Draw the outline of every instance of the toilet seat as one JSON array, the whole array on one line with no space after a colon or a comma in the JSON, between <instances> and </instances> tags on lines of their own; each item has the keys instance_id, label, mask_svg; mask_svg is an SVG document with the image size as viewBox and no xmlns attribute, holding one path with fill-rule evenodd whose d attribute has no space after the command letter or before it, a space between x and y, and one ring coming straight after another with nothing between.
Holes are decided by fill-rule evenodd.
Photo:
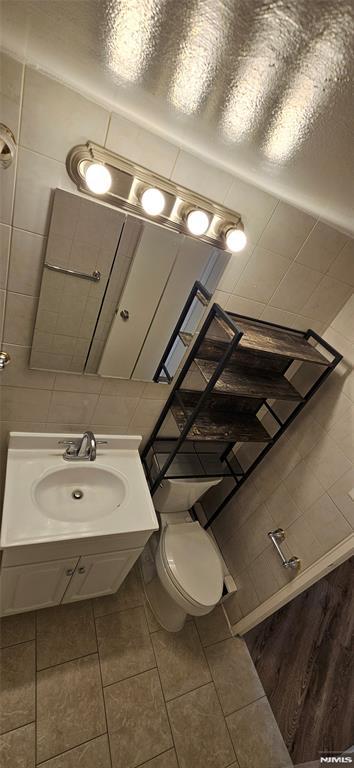
<instances>
[{"instance_id":1,"label":"toilet seat","mask_svg":"<svg viewBox=\"0 0 354 768\"><path fill-rule=\"evenodd\" d=\"M219 601L222 593L223 583L223 573L220 559L210 537L198 522L167 524L162 530L159 549L165 573L184 600L198 608L207 608L212 609Z\"/></svg>"}]
</instances>

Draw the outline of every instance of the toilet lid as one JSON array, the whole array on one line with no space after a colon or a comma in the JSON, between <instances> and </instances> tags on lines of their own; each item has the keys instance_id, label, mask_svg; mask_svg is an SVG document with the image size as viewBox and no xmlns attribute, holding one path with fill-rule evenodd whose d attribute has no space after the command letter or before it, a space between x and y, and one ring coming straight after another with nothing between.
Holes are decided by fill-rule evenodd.
<instances>
[{"instance_id":1,"label":"toilet lid","mask_svg":"<svg viewBox=\"0 0 354 768\"><path fill-rule=\"evenodd\" d=\"M203 530L198 522L182 524L184 523L167 525L163 530L162 541L164 558L169 568L174 581L177 587L196 603L205 606L213 606L220 600L223 584L223 576L221 563L216 550L208 534Z\"/></svg>"}]
</instances>

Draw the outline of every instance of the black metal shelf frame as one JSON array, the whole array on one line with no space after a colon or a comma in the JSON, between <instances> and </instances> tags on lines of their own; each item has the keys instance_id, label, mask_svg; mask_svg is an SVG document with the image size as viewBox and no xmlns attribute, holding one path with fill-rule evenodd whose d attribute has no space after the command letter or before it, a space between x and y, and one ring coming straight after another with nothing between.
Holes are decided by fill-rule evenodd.
<instances>
[{"instance_id":1,"label":"black metal shelf frame","mask_svg":"<svg viewBox=\"0 0 354 768\"><path fill-rule=\"evenodd\" d=\"M142 453L142 460L147 471L146 458L169 411L176 394L186 375L214 319L218 318L224 321L233 333L233 337L227 346L211 378L206 387L200 394L200 398L190 414L186 414L186 423L180 435L177 439L174 447L164 465L153 482L150 489L153 496L189 432L192 425L212 390L227 362L230 358L241 338L243 333L218 304L214 304L207 316L192 348L185 361L168 398ZM183 401L180 407L184 408Z\"/></svg>"},{"instance_id":2,"label":"black metal shelf frame","mask_svg":"<svg viewBox=\"0 0 354 768\"><path fill-rule=\"evenodd\" d=\"M218 304L214 303L185 361L142 454L142 459L149 482L151 494L153 495L164 477L184 477L175 473L167 474L176 456L180 452L190 430L207 399L211 394L226 365L235 351L243 335L243 331L237 324L237 319L255 322L254 318L225 312ZM266 322L255 321L259 324L296 334L307 341L311 340L329 354L332 359L325 358L318 377L284 421L268 401L276 399L268 396L262 399L257 412L264 406L279 428L245 470L241 467L233 450L238 443L243 443L242 439L234 441L224 440L217 440L218 443L223 442L227 445L218 458L225 464L225 472L220 476L230 477L235 484L205 524L206 529L211 526L244 483L284 433L287 428L315 394L342 359L342 355L311 329L306 332ZM232 337L225 347L225 351L220 354L220 358L204 390L200 391L195 407L188 412L185 409L179 390L186 375L195 359L212 323L215 319L222 320L232 332ZM187 418L178 438L159 438L158 433L173 403L176 399ZM153 451L155 442L165 442L170 444L170 451L162 465L157 461L155 478L153 477L148 464L149 451ZM285 374L296 358L285 355L281 373ZM169 352L179 332L176 325L174 340L169 344ZM207 476L205 472L203 475L194 474L183 475L191 477ZM185 319L186 312L179 327ZM316 366L317 362L309 364ZM184 452L190 453L190 449Z\"/></svg>"},{"instance_id":3,"label":"black metal shelf frame","mask_svg":"<svg viewBox=\"0 0 354 768\"><path fill-rule=\"evenodd\" d=\"M333 358L329 365L325 368L314 383L308 390L304 396L304 398L294 409L283 422L278 415L265 399L263 404L279 425L279 429L269 443L268 442L259 454L245 471L240 479L235 478L235 486L226 496L208 520L204 526L206 530L211 526L247 479L265 457L274 445L284 433L287 428L295 419L309 401L315 394L342 359L343 356L326 341L319 336L315 331L310 329L302 335L307 341L311 338L324 348ZM221 456L221 460L225 460L234 447L236 443L229 443L227 447ZM292 359L287 366L285 372L292 365L293 361Z\"/></svg>"},{"instance_id":4,"label":"black metal shelf frame","mask_svg":"<svg viewBox=\"0 0 354 768\"><path fill-rule=\"evenodd\" d=\"M215 448L215 444L190 441L182 447L168 469L163 476L169 479L181 479L192 478L197 479L231 477L241 477L244 472L235 455L230 459L221 460ZM151 453L145 461L148 468L149 478L151 479L163 468L166 458L175 445L176 439L166 438L158 438L153 444Z\"/></svg>"},{"instance_id":5,"label":"black metal shelf frame","mask_svg":"<svg viewBox=\"0 0 354 768\"><path fill-rule=\"evenodd\" d=\"M166 366L169 356L172 351L181 331L183 324L186 319L195 299L197 299L205 306L207 307L212 297L208 290L204 287L200 281L195 281L174 329L153 377L153 382L171 382L172 378Z\"/></svg>"}]
</instances>

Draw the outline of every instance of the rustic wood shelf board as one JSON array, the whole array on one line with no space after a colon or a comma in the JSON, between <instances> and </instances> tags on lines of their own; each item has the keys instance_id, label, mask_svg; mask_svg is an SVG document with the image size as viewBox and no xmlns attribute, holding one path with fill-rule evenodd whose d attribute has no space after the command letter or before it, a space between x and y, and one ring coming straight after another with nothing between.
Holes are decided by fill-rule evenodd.
<instances>
[{"instance_id":1,"label":"rustic wood shelf board","mask_svg":"<svg viewBox=\"0 0 354 768\"><path fill-rule=\"evenodd\" d=\"M266 442L270 441L271 437L259 420L256 415L250 412L241 412L236 410L234 398L225 396L218 398L213 397L208 400L196 417L186 439L210 441L218 440L227 442L232 441L249 442L247 441ZM199 394L183 391L179 393L183 406L175 399L172 405L171 409L179 430L183 431L188 417L192 412L199 399Z\"/></svg>"},{"instance_id":2,"label":"rustic wood shelf board","mask_svg":"<svg viewBox=\"0 0 354 768\"><path fill-rule=\"evenodd\" d=\"M239 343L240 348L269 353L273 355L321 364L326 366L331 365L329 361L301 335L291 331L267 325L262 325L256 321L246 320L228 312L235 325L244 333ZM231 329L221 320L216 318L209 329L206 341L214 342L218 345L225 345L229 343L232 337Z\"/></svg>"},{"instance_id":3,"label":"rustic wood shelf board","mask_svg":"<svg viewBox=\"0 0 354 768\"><path fill-rule=\"evenodd\" d=\"M224 369L217 382L214 391L230 395L260 398L270 398L288 400L303 401L302 397L287 379L283 375L269 371L260 371L256 369L242 367L234 365L231 365ZM196 358L194 361L207 383L210 380L217 366L215 362Z\"/></svg>"}]
</instances>

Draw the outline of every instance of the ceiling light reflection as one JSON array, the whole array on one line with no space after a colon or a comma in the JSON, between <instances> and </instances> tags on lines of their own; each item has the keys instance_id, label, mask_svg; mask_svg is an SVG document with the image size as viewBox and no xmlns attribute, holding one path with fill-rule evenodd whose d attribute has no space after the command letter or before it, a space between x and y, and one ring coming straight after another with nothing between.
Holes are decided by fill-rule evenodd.
<instances>
[{"instance_id":1,"label":"ceiling light reflection","mask_svg":"<svg viewBox=\"0 0 354 768\"><path fill-rule=\"evenodd\" d=\"M234 142L243 140L261 121L268 101L286 66L286 56L297 45L299 33L298 12L297 7L284 8L280 5L273 4L255 23L254 31L252 35L236 72L233 85L224 110L221 122L222 131L227 139Z\"/></svg>"},{"instance_id":2,"label":"ceiling light reflection","mask_svg":"<svg viewBox=\"0 0 354 768\"><path fill-rule=\"evenodd\" d=\"M329 19L309 46L292 81L281 102L275 118L270 126L264 148L264 154L272 162L281 163L289 159L295 152L310 132L317 117L323 111L333 89L338 87L338 81L347 75L348 55L352 40L353 30L350 12L341 7L333 10Z\"/></svg>"},{"instance_id":3,"label":"ceiling light reflection","mask_svg":"<svg viewBox=\"0 0 354 768\"><path fill-rule=\"evenodd\" d=\"M213 81L217 65L225 45L225 32L226 10L224 3L217 3L213 0L206 0L197 3L189 21L189 31L186 38L182 44L176 64L176 69L169 92L169 99L176 108L186 114L191 114L197 112Z\"/></svg>"},{"instance_id":4,"label":"ceiling light reflection","mask_svg":"<svg viewBox=\"0 0 354 768\"><path fill-rule=\"evenodd\" d=\"M161 12L166 0L108 0L106 7L105 18L107 29L105 36L105 45L107 49L107 57L110 68L122 79L132 82L139 80L143 73L154 49L154 42L159 32L161 17Z\"/></svg>"}]
</instances>

